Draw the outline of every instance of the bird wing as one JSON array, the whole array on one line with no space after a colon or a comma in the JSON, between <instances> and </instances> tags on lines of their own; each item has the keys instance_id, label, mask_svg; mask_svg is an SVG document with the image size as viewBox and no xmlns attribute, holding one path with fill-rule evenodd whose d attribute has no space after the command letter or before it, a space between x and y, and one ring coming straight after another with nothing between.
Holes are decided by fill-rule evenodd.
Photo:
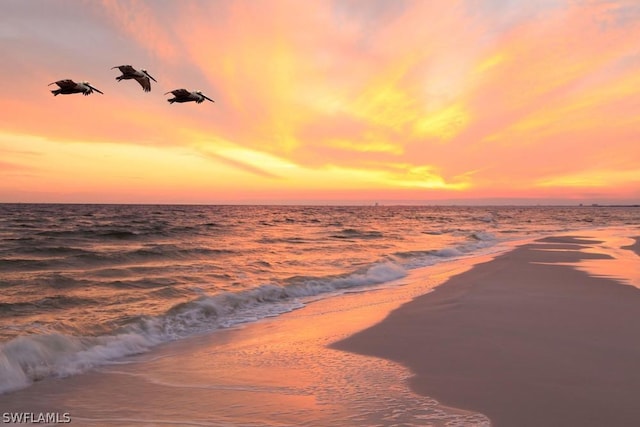
<instances>
[{"instance_id":1,"label":"bird wing","mask_svg":"<svg viewBox=\"0 0 640 427\"><path fill-rule=\"evenodd\" d=\"M191 94L190 92L185 89L177 89L170 92L176 97L181 98L185 98L190 96Z\"/></svg>"},{"instance_id":2,"label":"bird wing","mask_svg":"<svg viewBox=\"0 0 640 427\"><path fill-rule=\"evenodd\" d=\"M151 90L151 86L149 78L147 76L144 76L136 78L136 80L142 87L145 92L149 92Z\"/></svg>"},{"instance_id":3,"label":"bird wing","mask_svg":"<svg viewBox=\"0 0 640 427\"><path fill-rule=\"evenodd\" d=\"M70 79L64 79L52 83L49 85L55 84L59 86L60 88L65 89L70 89L76 87L77 83Z\"/></svg>"},{"instance_id":4,"label":"bird wing","mask_svg":"<svg viewBox=\"0 0 640 427\"><path fill-rule=\"evenodd\" d=\"M123 74L132 74L136 72L136 70L130 65L120 65L122 66L117 66L112 68L118 68L121 72Z\"/></svg>"}]
</instances>

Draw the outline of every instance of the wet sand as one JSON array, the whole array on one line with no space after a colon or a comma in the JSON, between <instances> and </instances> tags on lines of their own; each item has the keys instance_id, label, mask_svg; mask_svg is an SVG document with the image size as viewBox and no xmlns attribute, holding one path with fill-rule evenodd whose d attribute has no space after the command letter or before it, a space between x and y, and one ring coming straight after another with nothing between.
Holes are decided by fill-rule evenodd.
<instances>
[{"instance_id":1,"label":"wet sand","mask_svg":"<svg viewBox=\"0 0 640 427\"><path fill-rule=\"evenodd\" d=\"M480 412L488 416L494 426L582 426L630 426L640 424L640 368L640 327L640 289L608 277L598 277L571 266L584 260L616 261L606 251L598 252L601 241L586 237L548 237L524 245L451 278L432 292L414 299L395 310L382 322L333 345L336 349L388 359L406 365L414 375L408 382L416 393L435 398L444 405ZM635 243L616 248L640 253L640 239L635 237ZM625 276L626 271L616 271L616 276ZM640 269L640 259L631 268Z\"/></svg>"},{"instance_id":2,"label":"wet sand","mask_svg":"<svg viewBox=\"0 0 640 427\"><path fill-rule=\"evenodd\" d=\"M630 250L634 252L639 256L640 256L640 236L637 236L633 238L635 241L636 242L630 245L624 246L621 248Z\"/></svg>"}]
</instances>

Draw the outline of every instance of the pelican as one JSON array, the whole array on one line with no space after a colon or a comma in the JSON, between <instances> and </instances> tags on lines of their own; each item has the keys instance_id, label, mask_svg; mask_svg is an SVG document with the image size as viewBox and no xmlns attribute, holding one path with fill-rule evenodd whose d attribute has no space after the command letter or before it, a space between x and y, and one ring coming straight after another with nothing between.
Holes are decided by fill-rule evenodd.
<instances>
[{"instance_id":1,"label":"pelican","mask_svg":"<svg viewBox=\"0 0 640 427\"><path fill-rule=\"evenodd\" d=\"M123 75L116 77L116 81L120 81L124 79L135 79L142 87L145 92L150 92L151 88L150 79L157 83L157 81L148 73L146 69L140 69L140 71L137 70L130 65L122 65L110 68L113 69L118 68Z\"/></svg>"},{"instance_id":2,"label":"pelican","mask_svg":"<svg viewBox=\"0 0 640 427\"><path fill-rule=\"evenodd\" d=\"M197 103L202 103L205 99L212 102L216 102L206 96L199 90L193 91L189 91L185 89L177 89L172 91L164 93L166 95L170 93L175 97L167 100L171 104L175 102L181 103L193 101Z\"/></svg>"},{"instance_id":3,"label":"pelican","mask_svg":"<svg viewBox=\"0 0 640 427\"><path fill-rule=\"evenodd\" d=\"M77 83L70 79L64 79L49 84L49 86L55 84L59 86L59 89L51 90L54 96L61 94L68 94L81 93L86 96L89 95L95 91L103 95L103 92L94 87L88 82L84 81Z\"/></svg>"}]
</instances>

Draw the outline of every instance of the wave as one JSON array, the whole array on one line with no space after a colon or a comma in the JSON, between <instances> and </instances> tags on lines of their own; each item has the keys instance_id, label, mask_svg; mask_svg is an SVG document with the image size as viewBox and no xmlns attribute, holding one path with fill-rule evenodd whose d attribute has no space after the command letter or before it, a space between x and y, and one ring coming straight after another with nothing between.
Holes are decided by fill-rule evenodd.
<instances>
[{"instance_id":1,"label":"wave","mask_svg":"<svg viewBox=\"0 0 640 427\"><path fill-rule=\"evenodd\" d=\"M166 237L203 234L209 234L213 231L218 232L224 232L224 226L216 222L211 221L189 224L176 224L168 220L144 220L122 216L117 221L104 223L85 221L81 223L71 224L55 229L39 227L33 227L33 236L40 239L66 239L71 238L81 241L111 241L133 241L138 240L142 241L148 238Z\"/></svg>"},{"instance_id":2,"label":"wave","mask_svg":"<svg viewBox=\"0 0 640 427\"><path fill-rule=\"evenodd\" d=\"M91 253L91 251L79 248L72 247L37 245L32 245L28 246L24 246L16 249L14 253L43 257L70 256L82 255Z\"/></svg>"},{"instance_id":3,"label":"wave","mask_svg":"<svg viewBox=\"0 0 640 427\"><path fill-rule=\"evenodd\" d=\"M471 238L476 240L481 241L489 242L497 240L497 237L493 233L485 231L476 231L470 235Z\"/></svg>"},{"instance_id":4,"label":"wave","mask_svg":"<svg viewBox=\"0 0 640 427\"><path fill-rule=\"evenodd\" d=\"M133 333L112 336L94 337L78 337L62 334L33 335L19 337L12 340L0 347L0 394L26 387L36 381L52 376L67 376L83 372L95 366L102 364L119 357L144 352L157 343L150 341L147 337Z\"/></svg>"},{"instance_id":5,"label":"wave","mask_svg":"<svg viewBox=\"0 0 640 427\"><path fill-rule=\"evenodd\" d=\"M374 221L350 228L354 221L340 221L329 215L322 223L332 223L330 231L299 233L271 233L257 243L273 244L273 256L263 258L254 247L255 239L245 246L232 238L211 240L213 236L241 223L216 216L216 222L206 219L207 230L181 225L171 226L168 214L165 221L155 221L146 226L144 220L128 230L118 224L91 228L83 221L81 229L48 231L36 238L46 242L20 260L11 260L21 271L49 267L51 271L40 275L43 283L55 288L111 286L121 291L132 289L132 293L122 294L149 297L154 301L162 300L157 307L167 307L176 301L184 301L159 314L127 317L118 310L116 320L101 328L65 329L57 325L55 330L29 329L40 333L14 338L0 345L0 393L29 386L33 382L47 377L73 375L127 356L145 352L159 344L190 336L282 314L302 307L313 300L391 282L405 276L408 270L452 259L495 244L498 239L491 233L477 230L480 226L461 223L429 224L418 222L411 226L385 227ZM278 270L280 261L295 252L288 249L294 244L308 244L322 259L325 247L357 248L345 250L344 263L372 261L352 251L371 246L367 253L380 261L341 275L281 277L291 270ZM425 227L431 227L424 233L445 236L428 242L458 242L447 248L401 252L394 241L412 238L401 234L406 230L418 233ZM0 305L0 312L28 311L38 307L45 310L91 304L96 305L103 301L40 300L23 306ZM306 219L263 216L262 221L241 227L254 227L258 224L273 226L280 222L321 222L316 218ZM220 289L230 289L235 291L208 294L203 291L194 295L196 285L211 289L218 285L209 281L230 284ZM276 276L278 283L240 283L245 278ZM146 235L167 236L173 232L189 234L189 239L145 239ZM166 264L175 269L177 264L187 265L184 260L207 260L175 271L162 270ZM305 257L291 256L292 269L308 261ZM227 253L232 262L239 258L243 263L208 263L213 259L226 262ZM193 238L193 234L206 235L207 239ZM86 275L73 276L76 270ZM297 246L301 253L306 246ZM483 227L494 229L492 224Z\"/></svg>"},{"instance_id":6,"label":"wave","mask_svg":"<svg viewBox=\"0 0 640 427\"><path fill-rule=\"evenodd\" d=\"M301 244L310 243L314 241L307 238L301 237L282 237L278 238L264 237L256 241L259 243L264 244Z\"/></svg>"},{"instance_id":7,"label":"wave","mask_svg":"<svg viewBox=\"0 0 640 427\"><path fill-rule=\"evenodd\" d=\"M15 271L26 271L41 270L45 270L51 267L51 262L47 260L36 259L18 258L3 258L0 267L0 271L4 271L8 272Z\"/></svg>"},{"instance_id":8,"label":"wave","mask_svg":"<svg viewBox=\"0 0 640 427\"><path fill-rule=\"evenodd\" d=\"M120 240L125 239L132 239L138 237L140 233L131 231L126 229L103 229L95 228L85 229L79 228L81 229L59 230L48 230L35 233L39 236L55 238L97 238L116 239Z\"/></svg>"},{"instance_id":9,"label":"wave","mask_svg":"<svg viewBox=\"0 0 640 427\"><path fill-rule=\"evenodd\" d=\"M111 287L117 289L148 289L161 288L174 285L178 282L174 279L161 277L150 277L146 278L133 280L116 280L104 282L97 282L96 284L103 286Z\"/></svg>"},{"instance_id":10,"label":"wave","mask_svg":"<svg viewBox=\"0 0 640 427\"><path fill-rule=\"evenodd\" d=\"M404 277L407 273L403 267L392 262L379 262L366 269L342 276L315 278L296 278L285 285L267 284L240 292L226 292L214 295L203 295L193 300L175 305L162 315L137 317L111 334L94 337L55 333L17 337L0 346L0 394L29 386L33 382L52 376L62 377L79 373L122 357L145 352L158 344L197 334L278 315L303 307L305 298L330 293L357 287L384 283Z\"/></svg>"},{"instance_id":11,"label":"wave","mask_svg":"<svg viewBox=\"0 0 640 427\"><path fill-rule=\"evenodd\" d=\"M383 233L373 230L360 230L351 228L347 228L340 231L339 233L331 235L332 238L343 239L378 239L384 237Z\"/></svg>"},{"instance_id":12,"label":"wave","mask_svg":"<svg viewBox=\"0 0 640 427\"><path fill-rule=\"evenodd\" d=\"M44 275L37 280L42 284L50 287L56 289L63 289L87 286L93 283L88 280L83 279L79 279L57 272Z\"/></svg>"},{"instance_id":13,"label":"wave","mask_svg":"<svg viewBox=\"0 0 640 427\"><path fill-rule=\"evenodd\" d=\"M46 248L23 250L19 251L33 256L25 257L4 258L0 270L11 271L66 270L78 268L79 266L86 267L115 266L150 262L161 260L199 260L232 254L236 251L229 249L216 249L201 247L182 247L172 244L157 244L153 245L146 245L138 248L115 251L93 251L71 248Z\"/></svg>"},{"instance_id":14,"label":"wave","mask_svg":"<svg viewBox=\"0 0 640 427\"><path fill-rule=\"evenodd\" d=\"M10 303L0 302L0 314L6 314L15 315L23 313L30 313L36 311L41 312L45 310L50 310L70 308L94 304L97 302L92 299L69 296L57 295L56 296L44 297L34 301L25 301Z\"/></svg>"},{"instance_id":15,"label":"wave","mask_svg":"<svg viewBox=\"0 0 640 427\"><path fill-rule=\"evenodd\" d=\"M428 250L401 251L393 253L392 257L401 260L405 268L411 269L429 266L448 259L452 259L467 256L476 252L493 246L497 244L499 240L493 233L481 231L477 231L467 236L467 241L454 246Z\"/></svg>"}]
</instances>

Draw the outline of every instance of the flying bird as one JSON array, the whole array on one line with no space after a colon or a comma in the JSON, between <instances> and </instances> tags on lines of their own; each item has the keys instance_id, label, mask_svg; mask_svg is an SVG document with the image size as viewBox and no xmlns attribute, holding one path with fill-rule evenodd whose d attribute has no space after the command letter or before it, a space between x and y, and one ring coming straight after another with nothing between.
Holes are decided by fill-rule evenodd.
<instances>
[{"instance_id":1,"label":"flying bird","mask_svg":"<svg viewBox=\"0 0 640 427\"><path fill-rule=\"evenodd\" d=\"M88 82L84 81L77 83L70 79L64 79L49 84L49 86L55 84L59 86L59 89L51 90L54 96L61 94L65 95L70 94L81 93L86 96L89 95L95 91L103 95L103 92L94 87Z\"/></svg>"},{"instance_id":2,"label":"flying bird","mask_svg":"<svg viewBox=\"0 0 640 427\"><path fill-rule=\"evenodd\" d=\"M137 70L130 65L123 65L119 66L112 67L112 69L118 68L122 74L115 79L118 81L125 79L135 79L142 87L145 92L150 92L151 88L150 79L157 83L157 81L148 73L146 69Z\"/></svg>"},{"instance_id":3,"label":"flying bird","mask_svg":"<svg viewBox=\"0 0 640 427\"><path fill-rule=\"evenodd\" d=\"M212 102L216 102L206 96L199 90L193 91L189 91L185 89L177 89L172 91L164 93L166 95L170 93L175 97L167 100L171 104L175 102L181 103L190 102L202 103L205 99Z\"/></svg>"}]
</instances>

